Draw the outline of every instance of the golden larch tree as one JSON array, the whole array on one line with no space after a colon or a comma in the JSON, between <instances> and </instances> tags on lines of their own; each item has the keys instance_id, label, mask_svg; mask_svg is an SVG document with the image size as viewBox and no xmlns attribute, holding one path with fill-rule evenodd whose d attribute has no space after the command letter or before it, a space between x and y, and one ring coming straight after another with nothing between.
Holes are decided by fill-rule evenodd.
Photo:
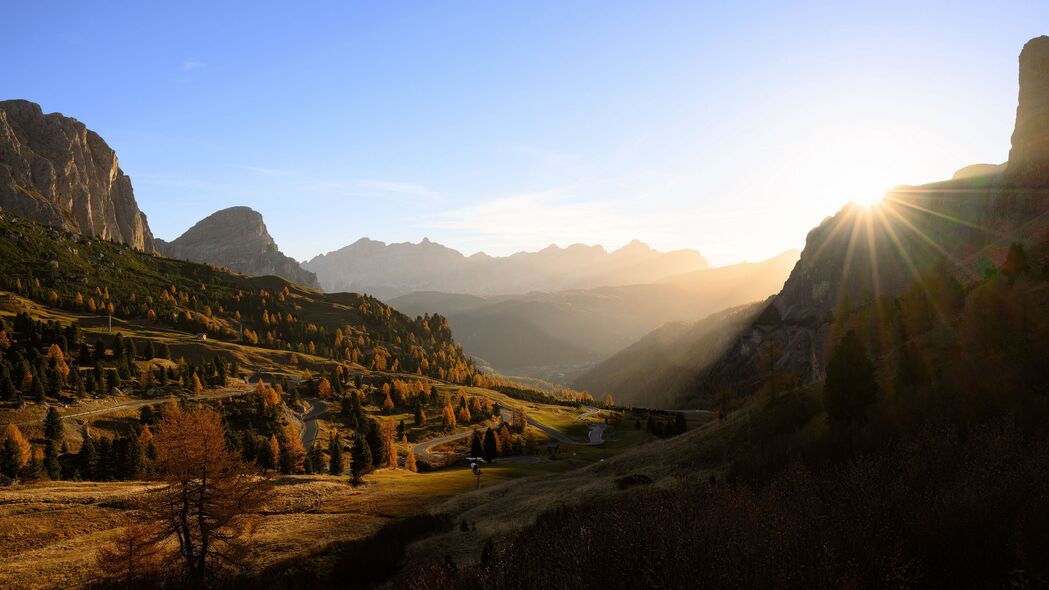
<instances>
[{"instance_id":1,"label":"golden larch tree","mask_svg":"<svg viewBox=\"0 0 1049 590\"><path fill-rule=\"evenodd\" d=\"M255 476L255 470L226 447L226 433L221 414L212 410L200 409L192 411L178 410L165 415L154 431L154 445L157 451L155 467L164 487L148 497L142 505L146 523L156 527L155 539L159 542L173 537L177 542L176 560L180 563L191 585L197 587L203 586L207 577L215 571L238 562L246 555L247 541L253 529L253 515L264 499L268 485L267 480Z\"/></svg>"},{"instance_id":2,"label":"golden larch tree","mask_svg":"<svg viewBox=\"0 0 1049 590\"><path fill-rule=\"evenodd\" d=\"M280 466L283 472L293 474L303 472L306 453L301 440L301 433L300 429L296 423L292 422L287 425L283 431L283 436L280 442Z\"/></svg>"},{"instance_id":3,"label":"golden larch tree","mask_svg":"<svg viewBox=\"0 0 1049 590\"><path fill-rule=\"evenodd\" d=\"M318 384L317 389L317 395L322 399L326 400L331 398L333 394L333 388L330 381L326 378L322 378Z\"/></svg>"},{"instance_id":4,"label":"golden larch tree","mask_svg":"<svg viewBox=\"0 0 1049 590\"><path fill-rule=\"evenodd\" d=\"M129 514L124 517L123 527L111 541L100 547L96 555L96 560L103 577L110 581L120 583L128 588L136 588L143 584L145 579L158 573L162 565L164 554L162 547L160 529L154 525L135 522Z\"/></svg>"},{"instance_id":5,"label":"golden larch tree","mask_svg":"<svg viewBox=\"0 0 1049 590\"><path fill-rule=\"evenodd\" d=\"M21 469L30 461L32 448L30 443L24 436L18 427L13 423L9 423L5 430L2 438L0 438L0 443L6 443L7 440L13 440L17 454L15 458L15 462L17 469Z\"/></svg>"},{"instance_id":6,"label":"golden larch tree","mask_svg":"<svg viewBox=\"0 0 1049 590\"><path fill-rule=\"evenodd\" d=\"M444 407L442 413L443 422L445 429L450 430L454 429L456 426L456 418L455 411L449 402Z\"/></svg>"}]
</instances>

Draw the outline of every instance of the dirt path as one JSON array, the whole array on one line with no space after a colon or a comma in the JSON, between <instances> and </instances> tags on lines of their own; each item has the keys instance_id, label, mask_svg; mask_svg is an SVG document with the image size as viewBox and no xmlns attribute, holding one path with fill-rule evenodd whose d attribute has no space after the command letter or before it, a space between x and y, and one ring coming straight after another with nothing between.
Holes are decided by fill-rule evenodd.
<instances>
[{"instance_id":1,"label":"dirt path","mask_svg":"<svg viewBox=\"0 0 1049 590\"><path fill-rule=\"evenodd\" d=\"M59 415L61 419L77 418L87 416L102 415L123 410L163 404L168 402L170 398L166 397L154 399L130 401L104 408L93 410ZM244 389L228 389L220 392L195 395L180 399L197 400L207 400L222 399L239 396L252 392L254 388L248 387ZM19 426L34 424L40 421L18 423Z\"/></svg>"}]
</instances>

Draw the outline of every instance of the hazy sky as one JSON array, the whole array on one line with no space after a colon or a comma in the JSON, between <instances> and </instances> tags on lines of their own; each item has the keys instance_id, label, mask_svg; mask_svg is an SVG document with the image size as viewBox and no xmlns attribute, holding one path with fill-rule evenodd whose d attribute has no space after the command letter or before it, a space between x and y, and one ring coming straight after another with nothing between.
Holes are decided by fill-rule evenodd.
<instances>
[{"instance_id":1,"label":"hazy sky","mask_svg":"<svg viewBox=\"0 0 1049 590\"><path fill-rule=\"evenodd\" d=\"M171 239L214 210L243 203L261 211L283 251L302 260L366 237L387 241L417 241L424 236L470 253L480 250L495 254L580 242L618 247L636 237L660 249L696 248L717 264L758 259L803 244L805 232L850 199L870 199L896 184L940 180L967 163L1005 161L1015 112L1017 56L1026 39L1049 32L1049 3L829 3L556 1L520 2L229 3L11 2L3 8L1 98L25 98L83 121L115 147L156 236Z\"/></svg>"}]
</instances>

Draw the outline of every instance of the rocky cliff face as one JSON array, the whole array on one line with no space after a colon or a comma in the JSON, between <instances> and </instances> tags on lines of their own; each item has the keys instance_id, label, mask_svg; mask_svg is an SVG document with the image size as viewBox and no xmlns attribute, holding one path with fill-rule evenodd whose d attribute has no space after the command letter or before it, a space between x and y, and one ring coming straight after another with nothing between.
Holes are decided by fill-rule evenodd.
<instances>
[{"instance_id":1,"label":"rocky cliff face","mask_svg":"<svg viewBox=\"0 0 1049 590\"><path fill-rule=\"evenodd\" d=\"M100 136L78 121L57 113L44 114L39 105L23 100L0 101L0 209L43 223L62 227L85 235L124 243L142 251L155 252L154 241L145 216L138 208L130 180L121 170L115 153Z\"/></svg>"},{"instance_id":2,"label":"rocky cliff face","mask_svg":"<svg viewBox=\"0 0 1049 590\"><path fill-rule=\"evenodd\" d=\"M1018 182L1043 186L1049 184L1049 121L1049 36L1042 36L1031 40L1024 46L1019 59L1019 94L1016 120L1009 157L1008 168L1009 173L1015 175Z\"/></svg>"},{"instance_id":3,"label":"rocky cliff face","mask_svg":"<svg viewBox=\"0 0 1049 590\"><path fill-rule=\"evenodd\" d=\"M810 232L800 259L780 293L771 300L761 315L739 334L736 344L694 382L691 404L708 406L719 392L730 391L743 396L762 386L764 369L756 366L759 351L773 351L777 364L805 383L822 379L829 348L836 342L835 319L853 308L899 295L926 272L948 272L963 284L974 282L989 265L1001 262L1010 243L1035 241L1049 232L1049 36L1031 40L1021 52L1019 105L1010 158L1003 173L999 167L983 167L980 174L959 174L952 180L894 190L879 207L868 209L849 205Z\"/></svg>"},{"instance_id":4,"label":"rocky cliff face","mask_svg":"<svg viewBox=\"0 0 1049 590\"><path fill-rule=\"evenodd\" d=\"M276 275L312 288L319 288L315 274L301 268L296 261L280 252L277 245L268 232L261 214L247 207L240 206L221 210L200 221L172 242L156 241L158 250L167 257L224 266L236 272L252 276Z\"/></svg>"}]
</instances>

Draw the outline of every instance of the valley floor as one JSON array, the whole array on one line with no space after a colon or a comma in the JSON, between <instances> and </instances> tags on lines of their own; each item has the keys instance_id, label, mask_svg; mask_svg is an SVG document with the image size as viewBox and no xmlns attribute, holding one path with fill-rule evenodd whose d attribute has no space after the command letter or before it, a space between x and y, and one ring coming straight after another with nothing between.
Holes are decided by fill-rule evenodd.
<instances>
[{"instance_id":1,"label":"valley floor","mask_svg":"<svg viewBox=\"0 0 1049 590\"><path fill-rule=\"evenodd\" d=\"M255 571L299 557L324 560L326 547L371 536L386 524L423 512L438 512L476 521L470 532L423 541L413 552L429 553L435 543L468 562L478 540L489 534L512 530L555 501L567 501L588 488L609 486L600 469L605 460L656 438L626 421L598 446L586 443L590 426L604 431L604 420L594 408L578 409L522 402L490 390L470 388L470 393L490 396L506 407L521 406L527 410L534 436L557 442L557 448L544 446L540 455L504 458L483 467L480 491L469 466L455 458L465 453L468 438L438 437L435 444L419 443L415 449L421 459L440 459L450 466L417 474L403 469L381 469L367 476L365 485L352 487L348 476L309 475L276 477L270 498L258 513L249 570ZM0 587L35 589L78 587L97 578L96 550L120 532L131 500L156 486L149 482L81 482L61 481L0 486ZM88 423L95 429L120 429L122 420L132 420L146 400L118 399L92 401L63 410L71 434L80 430L74 425ZM332 427L313 400L308 400L302 415L313 428L305 437ZM16 413L5 416L30 425L40 422L43 410L30 403ZM204 393L205 399L237 395L248 388L242 386ZM496 498L512 499L518 508L508 510ZM529 502L519 501L541 489L542 493Z\"/></svg>"}]
</instances>

